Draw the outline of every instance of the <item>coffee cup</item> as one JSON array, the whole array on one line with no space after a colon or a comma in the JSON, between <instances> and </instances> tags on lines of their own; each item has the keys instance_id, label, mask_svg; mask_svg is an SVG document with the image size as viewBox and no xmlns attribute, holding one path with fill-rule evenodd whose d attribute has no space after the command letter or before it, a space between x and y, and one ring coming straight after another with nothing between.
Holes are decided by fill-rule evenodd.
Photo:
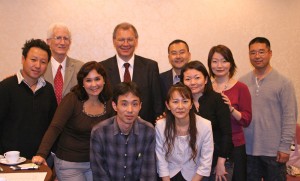
<instances>
[{"instance_id":1,"label":"coffee cup","mask_svg":"<svg viewBox=\"0 0 300 181\"><path fill-rule=\"evenodd\" d=\"M5 153L4 152L4 156L8 163L16 163L20 157L20 152L18 151L9 151Z\"/></svg>"}]
</instances>

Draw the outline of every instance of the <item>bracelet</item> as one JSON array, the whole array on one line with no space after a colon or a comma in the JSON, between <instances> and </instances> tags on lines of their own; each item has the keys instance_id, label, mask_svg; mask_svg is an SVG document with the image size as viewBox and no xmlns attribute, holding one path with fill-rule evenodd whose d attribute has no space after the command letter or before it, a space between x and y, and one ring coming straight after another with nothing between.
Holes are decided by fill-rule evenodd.
<instances>
[{"instance_id":1,"label":"bracelet","mask_svg":"<svg viewBox=\"0 0 300 181\"><path fill-rule=\"evenodd\" d=\"M234 113L232 112L236 109L233 107L230 112L230 113Z\"/></svg>"}]
</instances>

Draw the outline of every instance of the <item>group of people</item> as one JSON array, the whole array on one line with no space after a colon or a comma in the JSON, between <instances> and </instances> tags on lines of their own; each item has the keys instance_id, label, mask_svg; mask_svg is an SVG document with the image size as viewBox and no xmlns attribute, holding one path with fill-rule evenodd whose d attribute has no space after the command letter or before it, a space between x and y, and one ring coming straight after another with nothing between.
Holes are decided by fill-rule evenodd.
<instances>
[{"instance_id":1,"label":"group of people","mask_svg":"<svg viewBox=\"0 0 300 181\"><path fill-rule=\"evenodd\" d=\"M297 116L297 105L294 88L290 80L283 76L270 65L272 52L269 40L263 37L257 37L249 42L249 59L255 69L238 80L234 78L237 69L231 50L222 44L211 48L208 55L208 69L199 60L192 61L188 43L178 39L171 42L168 47L168 59L173 68L159 75L159 69L156 61L139 56L134 53L138 43L138 33L135 27L128 23L122 23L116 26L112 38L117 55L100 62L91 61L86 63L70 58L67 54L72 42L71 32L65 24L57 23L50 26L47 35L47 42L37 39L26 41L22 50L22 69L15 75L9 77L0 82L0 154L13 150L19 150L22 156L31 159L33 163L51 165L53 159L57 179L61 181L137 180L208 181L236 181L285 180L286 168L285 164L288 160L290 147L294 138Z\"/></svg>"}]
</instances>

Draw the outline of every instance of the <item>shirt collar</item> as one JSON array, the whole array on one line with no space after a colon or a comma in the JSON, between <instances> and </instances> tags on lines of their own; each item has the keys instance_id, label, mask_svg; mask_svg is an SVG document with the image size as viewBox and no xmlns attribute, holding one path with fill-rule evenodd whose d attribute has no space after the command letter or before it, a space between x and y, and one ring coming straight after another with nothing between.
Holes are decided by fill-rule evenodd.
<instances>
[{"instance_id":1,"label":"shirt collar","mask_svg":"<svg viewBox=\"0 0 300 181\"><path fill-rule=\"evenodd\" d=\"M50 60L52 67L52 72L55 72L56 73L59 66L60 64L62 66L62 70L65 70L66 66L66 62L67 56L66 56L62 63L57 62L54 58L55 57L51 57L51 62Z\"/></svg>"},{"instance_id":2,"label":"shirt collar","mask_svg":"<svg viewBox=\"0 0 300 181\"><path fill-rule=\"evenodd\" d=\"M35 91L39 90L40 88L45 86L46 85L46 81L45 80L42 76L38 78L38 81ZM17 74L18 84L21 84L23 81L30 89L30 85L28 85L28 84L25 80L21 73L22 70L18 71Z\"/></svg>"},{"instance_id":3,"label":"shirt collar","mask_svg":"<svg viewBox=\"0 0 300 181\"><path fill-rule=\"evenodd\" d=\"M120 55L116 54L117 64L118 62L118 67L123 67L124 63L129 63L131 68L133 68L134 64L134 59L135 55L134 55L129 59L130 60L126 62L122 59L120 59L122 58L118 56Z\"/></svg>"},{"instance_id":4,"label":"shirt collar","mask_svg":"<svg viewBox=\"0 0 300 181\"><path fill-rule=\"evenodd\" d=\"M121 134L121 131L119 127L116 118L117 120L117 116L115 116L114 119L114 124L113 122L114 126L114 135ZM138 122L139 116L134 122L132 128L133 129L133 133L137 135L139 134L139 129ZM132 131L130 131L130 135L132 132Z\"/></svg>"},{"instance_id":5,"label":"shirt collar","mask_svg":"<svg viewBox=\"0 0 300 181\"><path fill-rule=\"evenodd\" d=\"M180 82L180 77L177 77L177 75L175 71L173 70L175 69L172 69L173 83L173 84L177 84L176 83Z\"/></svg>"}]
</instances>

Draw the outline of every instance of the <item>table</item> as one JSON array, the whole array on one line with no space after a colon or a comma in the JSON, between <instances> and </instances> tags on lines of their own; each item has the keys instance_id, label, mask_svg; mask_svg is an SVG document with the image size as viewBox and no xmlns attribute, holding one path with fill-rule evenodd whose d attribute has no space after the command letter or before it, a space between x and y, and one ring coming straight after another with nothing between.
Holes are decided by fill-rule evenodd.
<instances>
[{"instance_id":1,"label":"table","mask_svg":"<svg viewBox=\"0 0 300 181\"><path fill-rule=\"evenodd\" d=\"M52 179L52 171L48 166L44 165L40 165L39 169L35 170L12 170L9 165L0 164L0 166L3 170L3 172L0 172L1 173L22 173L39 172L47 172L45 179L45 181L51 181ZM32 163L31 160L28 160L24 163Z\"/></svg>"}]
</instances>

